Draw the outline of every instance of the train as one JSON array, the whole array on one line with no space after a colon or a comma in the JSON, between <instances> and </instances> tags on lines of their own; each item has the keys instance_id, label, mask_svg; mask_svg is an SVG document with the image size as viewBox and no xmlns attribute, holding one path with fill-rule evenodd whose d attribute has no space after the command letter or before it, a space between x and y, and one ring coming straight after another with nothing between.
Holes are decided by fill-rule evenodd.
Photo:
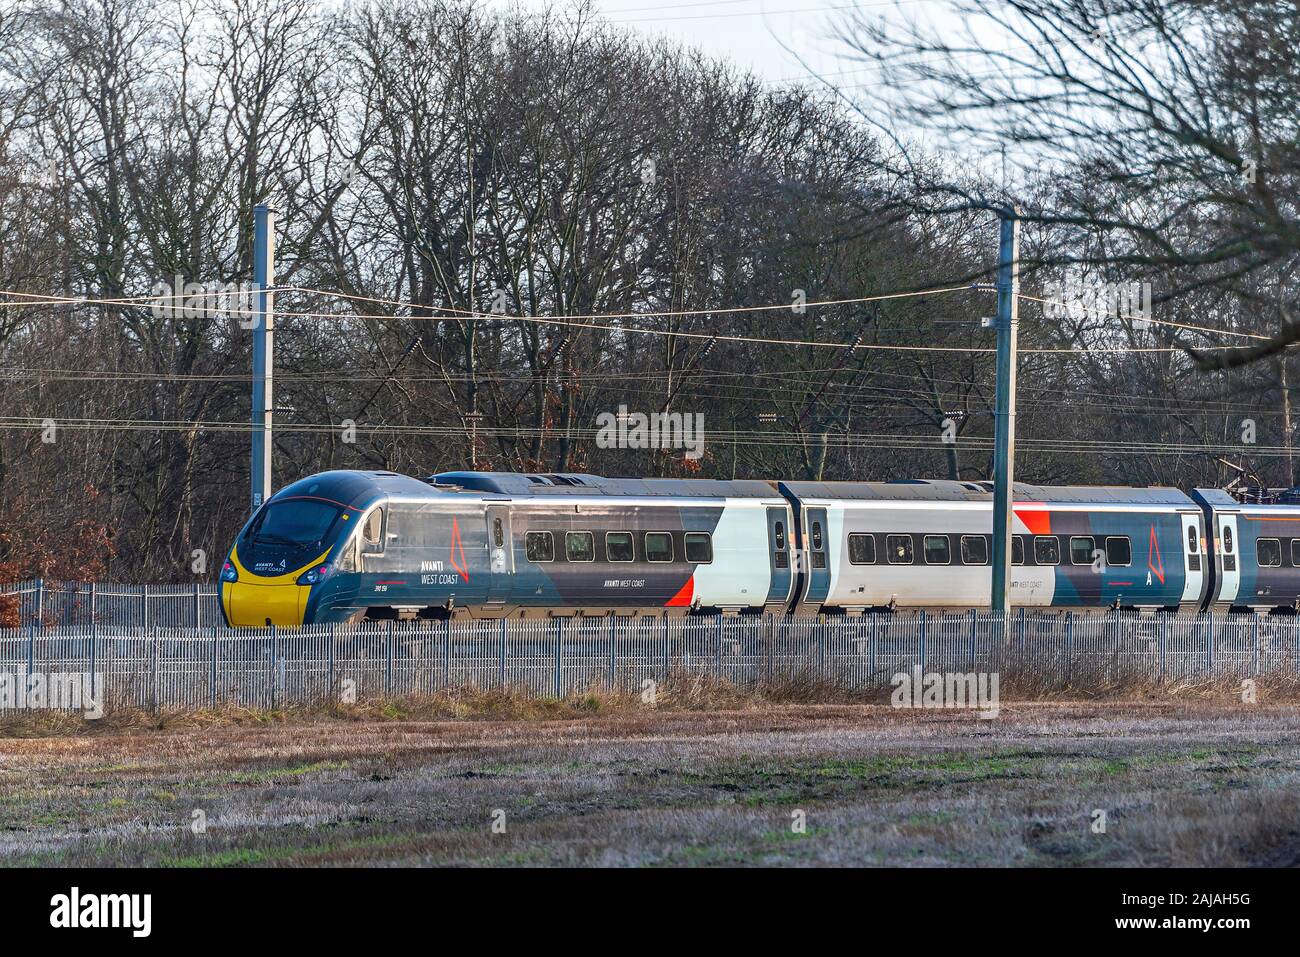
<instances>
[{"instance_id":1,"label":"train","mask_svg":"<svg viewBox=\"0 0 1300 957\"><path fill-rule=\"evenodd\" d=\"M388 471L335 470L302 478L268 498L241 530L220 571L222 612L229 626L283 626L373 620L725 614L850 615L884 611L976 609L990 605L993 483L984 481L912 480L842 482L603 477L585 473L539 474L453 470L421 479ZM1030 609L1293 613L1300 607L1300 505L1240 501L1224 490L1090 486L1040 486L1014 484L1011 603Z\"/></svg>"}]
</instances>

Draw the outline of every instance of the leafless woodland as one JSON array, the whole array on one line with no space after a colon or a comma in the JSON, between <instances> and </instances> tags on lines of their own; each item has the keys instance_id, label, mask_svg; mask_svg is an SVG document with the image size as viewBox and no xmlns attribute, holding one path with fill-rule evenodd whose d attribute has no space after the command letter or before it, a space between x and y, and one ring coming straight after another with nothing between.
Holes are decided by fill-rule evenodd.
<instances>
[{"instance_id":1,"label":"leafless woodland","mask_svg":"<svg viewBox=\"0 0 1300 957\"><path fill-rule=\"evenodd\" d=\"M18 0L0 8L0 291L1 574L185 580L194 549L220 553L246 514L250 336L235 316L151 307L160 282L238 283L250 280L252 206L265 201L278 210L277 392L276 484L328 467L390 468L420 475L457 467L626 474L879 479L898 476L987 478L992 418L991 293L997 234L993 209L1015 200L1025 213L1023 292L1033 296L1068 274L1104 282L1151 282L1157 326L1095 316L1048 316L1037 301L1022 300L1018 478L1044 483L1293 484L1289 307L1296 290L1296 7L1272 3L1046 0L962 5L1013 18L1028 43L975 57L960 38L882 32L866 10L843 19L843 51L877 68L877 84L842 90L833 76L779 85L605 22L584 6L495 14L468 3L415 0L328 8L305 0ZM705 413L706 455L595 448L595 416L618 408ZM793 309L800 290L809 303L954 287L951 293ZM135 301L41 303L32 296ZM1223 337L1193 324L1262 337Z\"/></svg>"}]
</instances>

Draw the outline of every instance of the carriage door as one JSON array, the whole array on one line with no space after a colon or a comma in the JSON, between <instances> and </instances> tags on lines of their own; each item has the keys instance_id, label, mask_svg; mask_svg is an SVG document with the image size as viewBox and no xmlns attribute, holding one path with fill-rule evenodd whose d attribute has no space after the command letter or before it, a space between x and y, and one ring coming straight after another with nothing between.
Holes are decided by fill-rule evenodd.
<instances>
[{"instance_id":1,"label":"carriage door","mask_svg":"<svg viewBox=\"0 0 1300 957\"><path fill-rule=\"evenodd\" d=\"M805 510L806 516L806 550L809 557L809 585L803 600L810 602L822 602L828 597L830 586L830 571L828 557L828 541L827 510L823 508L810 508Z\"/></svg>"},{"instance_id":2,"label":"carriage door","mask_svg":"<svg viewBox=\"0 0 1300 957\"><path fill-rule=\"evenodd\" d=\"M767 598L768 602L786 602L790 599L791 581L792 576L790 556L790 510L779 507L767 507L767 518L771 572L771 583Z\"/></svg>"},{"instance_id":3,"label":"carriage door","mask_svg":"<svg viewBox=\"0 0 1300 957\"><path fill-rule=\"evenodd\" d=\"M1237 514L1220 512L1216 509L1214 514L1217 526L1216 533L1216 560L1220 574L1220 584L1217 601L1223 603L1236 603L1240 582L1240 562L1237 518Z\"/></svg>"},{"instance_id":4,"label":"carriage door","mask_svg":"<svg viewBox=\"0 0 1300 957\"><path fill-rule=\"evenodd\" d=\"M502 605L509 595L514 569L513 543L510 524L510 510L507 506L489 505L486 510L488 566L489 570L486 603L490 605Z\"/></svg>"},{"instance_id":5,"label":"carriage door","mask_svg":"<svg viewBox=\"0 0 1300 957\"><path fill-rule=\"evenodd\" d=\"M1180 513L1185 573L1185 586L1180 600L1183 605L1198 606L1202 600L1207 571L1206 565L1207 557L1202 553L1201 542L1201 513Z\"/></svg>"}]
</instances>

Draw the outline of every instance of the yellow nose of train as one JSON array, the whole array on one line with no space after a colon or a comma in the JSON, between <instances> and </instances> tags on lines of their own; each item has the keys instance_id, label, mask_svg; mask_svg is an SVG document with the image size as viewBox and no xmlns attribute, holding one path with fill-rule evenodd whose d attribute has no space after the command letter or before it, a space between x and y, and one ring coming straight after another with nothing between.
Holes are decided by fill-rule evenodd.
<instances>
[{"instance_id":1,"label":"yellow nose of train","mask_svg":"<svg viewBox=\"0 0 1300 957\"><path fill-rule=\"evenodd\" d=\"M241 564L236 553L232 553L226 567L234 570L235 581L224 580L227 573L223 573L221 599L228 623L233 627L274 625L291 627L302 626L311 587L296 583L303 573L324 560L324 555L298 569L276 576L255 575Z\"/></svg>"}]
</instances>

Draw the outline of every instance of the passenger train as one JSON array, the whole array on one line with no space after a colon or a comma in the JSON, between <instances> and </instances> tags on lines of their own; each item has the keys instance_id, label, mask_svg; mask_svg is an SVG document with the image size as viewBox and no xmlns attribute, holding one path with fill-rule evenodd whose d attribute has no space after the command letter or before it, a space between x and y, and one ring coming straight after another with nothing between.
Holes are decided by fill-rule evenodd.
<instances>
[{"instance_id":1,"label":"passenger train","mask_svg":"<svg viewBox=\"0 0 1300 957\"><path fill-rule=\"evenodd\" d=\"M867 611L988 607L991 584L992 483L952 481L826 482L606 478L590 474L442 473L423 480L384 471L330 471L296 481L270 498L242 529L221 571L221 602L228 625L292 625L383 619L488 618L588 615L785 614L860 614ZM1300 606L1300 505L1245 504L1218 489L1051 487L1015 485L1010 595L1014 606L1049 609L1221 610L1294 611Z\"/></svg>"}]
</instances>

